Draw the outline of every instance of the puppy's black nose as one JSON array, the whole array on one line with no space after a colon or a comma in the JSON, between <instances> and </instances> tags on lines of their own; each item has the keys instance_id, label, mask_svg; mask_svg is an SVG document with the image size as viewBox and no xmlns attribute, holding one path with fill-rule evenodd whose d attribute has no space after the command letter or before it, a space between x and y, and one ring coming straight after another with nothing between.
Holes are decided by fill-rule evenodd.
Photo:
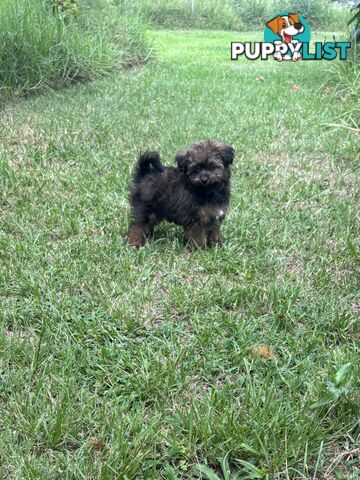
<instances>
[{"instance_id":1,"label":"puppy's black nose","mask_svg":"<svg viewBox=\"0 0 360 480\"><path fill-rule=\"evenodd\" d=\"M208 183L208 176L206 175L201 175L200 178L201 183L204 184Z\"/></svg>"}]
</instances>

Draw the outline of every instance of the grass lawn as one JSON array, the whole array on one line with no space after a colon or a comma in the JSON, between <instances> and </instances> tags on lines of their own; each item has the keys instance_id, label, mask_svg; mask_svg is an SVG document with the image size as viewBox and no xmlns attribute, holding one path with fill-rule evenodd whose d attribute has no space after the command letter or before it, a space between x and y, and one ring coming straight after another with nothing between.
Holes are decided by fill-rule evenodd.
<instances>
[{"instance_id":1,"label":"grass lawn","mask_svg":"<svg viewBox=\"0 0 360 480\"><path fill-rule=\"evenodd\" d=\"M219 478L226 478L227 464L244 479L355 479L360 468L359 417L360 394L358 262L358 183L359 138L355 132L325 126L336 122L346 107L327 82L328 69L334 64L323 62L278 63L274 61L230 61L230 41L259 40L256 34L241 35L221 32L152 32L159 58L156 64L99 82L9 105L1 112L0 235L0 479L165 479L196 478L194 464L208 465ZM177 151L196 140L210 138L231 142L236 149L230 213L223 226L224 246L210 250L190 252L185 246L181 229L165 223L157 228L153 241L137 251L123 244L129 220L127 193L132 167L141 149L157 149L169 165Z\"/></svg>"}]
</instances>

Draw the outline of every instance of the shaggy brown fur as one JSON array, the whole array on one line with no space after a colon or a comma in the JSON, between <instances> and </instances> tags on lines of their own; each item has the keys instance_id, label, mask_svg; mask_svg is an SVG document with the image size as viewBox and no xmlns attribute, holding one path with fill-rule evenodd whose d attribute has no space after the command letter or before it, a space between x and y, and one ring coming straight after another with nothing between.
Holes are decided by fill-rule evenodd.
<instances>
[{"instance_id":1,"label":"shaggy brown fur","mask_svg":"<svg viewBox=\"0 0 360 480\"><path fill-rule=\"evenodd\" d=\"M146 152L140 156L134 174L130 194L130 201L132 212L132 220L128 234L128 243L133 246L138 247L143 245L147 236L152 232L155 225L164 219L177 224L184 226L186 238L197 246L202 248L221 242L220 231L220 226L226 214L229 202L230 190L230 167L234 157L234 151L231 146L211 140L196 142L188 149L178 152L175 158L178 167L163 167L158 152Z\"/></svg>"}]
</instances>

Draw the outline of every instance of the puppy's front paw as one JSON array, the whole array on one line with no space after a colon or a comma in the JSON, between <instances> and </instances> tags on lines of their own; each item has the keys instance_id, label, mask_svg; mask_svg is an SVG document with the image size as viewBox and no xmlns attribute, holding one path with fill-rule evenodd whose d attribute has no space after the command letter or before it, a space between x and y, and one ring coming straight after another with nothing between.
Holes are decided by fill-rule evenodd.
<instances>
[{"instance_id":1,"label":"puppy's front paw","mask_svg":"<svg viewBox=\"0 0 360 480\"><path fill-rule=\"evenodd\" d=\"M210 227L208 231L207 241L210 247L211 246L217 245L221 246L223 242L222 235L221 237L220 230L220 225L216 224Z\"/></svg>"},{"instance_id":2,"label":"puppy's front paw","mask_svg":"<svg viewBox=\"0 0 360 480\"><path fill-rule=\"evenodd\" d=\"M224 241L222 237L219 237L215 240L210 240L209 242L211 246L215 246L216 245L220 247L222 246Z\"/></svg>"},{"instance_id":3,"label":"puppy's front paw","mask_svg":"<svg viewBox=\"0 0 360 480\"><path fill-rule=\"evenodd\" d=\"M192 247L201 248L206 248L207 246L207 237L205 228L201 225L195 224L186 228L185 231L186 237L189 243Z\"/></svg>"}]
</instances>

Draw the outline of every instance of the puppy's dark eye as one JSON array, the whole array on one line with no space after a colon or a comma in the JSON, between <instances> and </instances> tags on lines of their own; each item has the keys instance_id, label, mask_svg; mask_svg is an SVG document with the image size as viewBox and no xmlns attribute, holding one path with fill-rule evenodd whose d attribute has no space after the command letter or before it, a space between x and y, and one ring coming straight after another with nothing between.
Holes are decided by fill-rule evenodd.
<instances>
[{"instance_id":1,"label":"puppy's dark eye","mask_svg":"<svg viewBox=\"0 0 360 480\"><path fill-rule=\"evenodd\" d=\"M220 170L223 166L222 163L218 163L220 164L211 164L209 168L211 169L209 170L216 170L220 168Z\"/></svg>"}]
</instances>

